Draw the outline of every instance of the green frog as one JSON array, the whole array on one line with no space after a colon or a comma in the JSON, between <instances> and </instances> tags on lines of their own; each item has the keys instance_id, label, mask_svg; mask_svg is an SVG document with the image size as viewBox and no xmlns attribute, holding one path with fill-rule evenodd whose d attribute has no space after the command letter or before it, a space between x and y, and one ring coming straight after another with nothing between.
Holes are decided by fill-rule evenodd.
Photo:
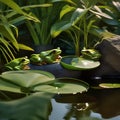
<instances>
[{"instance_id":1,"label":"green frog","mask_svg":"<svg viewBox=\"0 0 120 120\"><path fill-rule=\"evenodd\" d=\"M98 50L92 49L88 49L84 48L81 52L82 53L82 57L86 58L87 59L96 60L100 60L98 59L102 56L101 55Z\"/></svg>"},{"instance_id":2,"label":"green frog","mask_svg":"<svg viewBox=\"0 0 120 120\"><path fill-rule=\"evenodd\" d=\"M38 54L32 54L30 58L31 63L37 63L41 65L46 64L56 63L58 59L59 60L61 58L60 53L61 55L61 50L58 46L58 48L49 50L43 51Z\"/></svg>"},{"instance_id":3,"label":"green frog","mask_svg":"<svg viewBox=\"0 0 120 120\"><path fill-rule=\"evenodd\" d=\"M30 61L27 56L23 57L14 59L9 62L5 64L5 70L20 70L29 69L28 63L29 65Z\"/></svg>"}]
</instances>

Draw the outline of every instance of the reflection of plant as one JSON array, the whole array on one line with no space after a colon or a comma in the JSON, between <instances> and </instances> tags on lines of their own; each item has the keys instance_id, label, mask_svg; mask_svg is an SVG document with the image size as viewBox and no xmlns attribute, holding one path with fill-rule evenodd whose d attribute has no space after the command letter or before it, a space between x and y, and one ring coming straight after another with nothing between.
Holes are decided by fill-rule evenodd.
<instances>
[{"instance_id":1,"label":"reflection of plant","mask_svg":"<svg viewBox=\"0 0 120 120\"><path fill-rule=\"evenodd\" d=\"M8 62L9 58L10 60L14 58L15 58L13 53L14 53L20 49L23 49L32 50L32 49L24 45L20 44L18 44L17 40L18 34L18 30L16 26L15 25L16 23L20 23L19 22L24 20L25 19L34 20L32 21L37 21L39 20L26 13L22 10L21 9L14 1L8 0L0 0L1 5L0 8L1 6L0 17L0 54L3 56L0 56L0 61L1 61L3 57L4 57L7 62Z\"/></svg>"}]
</instances>

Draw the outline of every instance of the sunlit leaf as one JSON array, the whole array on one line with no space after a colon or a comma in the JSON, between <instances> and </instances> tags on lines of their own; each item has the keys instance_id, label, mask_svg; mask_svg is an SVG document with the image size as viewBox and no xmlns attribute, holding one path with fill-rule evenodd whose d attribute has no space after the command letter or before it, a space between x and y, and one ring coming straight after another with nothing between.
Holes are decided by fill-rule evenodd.
<instances>
[{"instance_id":1,"label":"sunlit leaf","mask_svg":"<svg viewBox=\"0 0 120 120\"><path fill-rule=\"evenodd\" d=\"M13 71L3 72L1 76L0 77L0 87L1 85L0 89L2 90L14 92L21 91L22 92L28 92L33 91L33 89L35 86L47 84L51 83L51 80L52 82L55 78L53 77L55 76L50 73L44 71L40 71L34 70L35 71L29 70L30 71L25 70L27 71ZM15 91L14 90L14 88L16 88ZM5 89L8 88L10 89ZM17 89L19 90L16 90Z\"/></svg>"},{"instance_id":2,"label":"sunlit leaf","mask_svg":"<svg viewBox=\"0 0 120 120\"><path fill-rule=\"evenodd\" d=\"M100 87L105 88L120 88L120 83L103 83L99 84Z\"/></svg>"},{"instance_id":3,"label":"sunlit leaf","mask_svg":"<svg viewBox=\"0 0 120 120\"><path fill-rule=\"evenodd\" d=\"M19 48L20 49L25 50L34 51L32 48L26 45L18 43L20 44L18 44Z\"/></svg>"},{"instance_id":4,"label":"sunlit leaf","mask_svg":"<svg viewBox=\"0 0 120 120\"><path fill-rule=\"evenodd\" d=\"M60 63L61 63L62 66L67 69L76 70L81 70L92 69L97 67L101 64L100 63L99 61L95 61L87 59L81 58L83 57L70 56L66 56L62 58Z\"/></svg>"}]
</instances>

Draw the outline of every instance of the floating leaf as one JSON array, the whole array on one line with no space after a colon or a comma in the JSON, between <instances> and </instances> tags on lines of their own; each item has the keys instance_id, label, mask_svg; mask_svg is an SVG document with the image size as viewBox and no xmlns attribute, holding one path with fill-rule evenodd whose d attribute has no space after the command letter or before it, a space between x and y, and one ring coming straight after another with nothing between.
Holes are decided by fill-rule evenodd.
<instances>
[{"instance_id":1,"label":"floating leaf","mask_svg":"<svg viewBox=\"0 0 120 120\"><path fill-rule=\"evenodd\" d=\"M59 78L57 79L52 83L48 85L38 86L35 88L35 90L44 92L48 92L60 94L72 94L81 93L87 91L89 87L89 85L85 82L81 80L73 78L68 78L64 77L66 78Z\"/></svg>"},{"instance_id":2,"label":"floating leaf","mask_svg":"<svg viewBox=\"0 0 120 120\"><path fill-rule=\"evenodd\" d=\"M120 83L103 83L99 84L100 87L105 88L120 88Z\"/></svg>"},{"instance_id":3,"label":"floating leaf","mask_svg":"<svg viewBox=\"0 0 120 120\"><path fill-rule=\"evenodd\" d=\"M24 71L11 71L2 73L2 75L0 77L0 90L2 90L14 92L28 92L33 91L33 88L38 85L45 84L47 84L55 79L54 75L51 74L51 73L43 71L33 70L28 70Z\"/></svg>"},{"instance_id":4,"label":"floating leaf","mask_svg":"<svg viewBox=\"0 0 120 120\"><path fill-rule=\"evenodd\" d=\"M76 70L81 70L92 69L98 67L100 64L100 62L98 61L91 60L80 57L72 56L66 56L62 58L60 63L61 63L62 66L67 69Z\"/></svg>"}]
</instances>

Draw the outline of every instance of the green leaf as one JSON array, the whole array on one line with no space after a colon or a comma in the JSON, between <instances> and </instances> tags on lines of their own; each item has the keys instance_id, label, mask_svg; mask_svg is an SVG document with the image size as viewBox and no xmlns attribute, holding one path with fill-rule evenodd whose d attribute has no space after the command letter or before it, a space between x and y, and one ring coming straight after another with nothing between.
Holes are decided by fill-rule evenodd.
<instances>
[{"instance_id":1,"label":"green leaf","mask_svg":"<svg viewBox=\"0 0 120 120\"><path fill-rule=\"evenodd\" d=\"M23 44L19 44L21 43L17 44L19 45L19 49L25 50L34 51L32 48Z\"/></svg>"},{"instance_id":2,"label":"green leaf","mask_svg":"<svg viewBox=\"0 0 120 120\"><path fill-rule=\"evenodd\" d=\"M77 8L73 13L70 19L71 20L66 21L62 20L58 22L57 22L52 26L51 31L51 36L54 37L58 36L60 33L69 29L73 26L75 26L76 23L83 17L84 17L84 16L88 10L89 9L85 9Z\"/></svg>"},{"instance_id":3,"label":"green leaf","mask_svg":"<svg viewBox=\"0 0 120 120\"><path fill-rule=\"evenodd\" d=\"M62 11L60 13L60 19L66 14L74 10L75 10L75 8L71 6L67 5L65 5L62 9Z\"/></svg>"},{"instance_id":4,"label":"green leaf","mask_svg":"<svg viewBox=\"0 0 120 120\"><path fill-rule=\"evenodd\" d=\"M38 86L35 88L35 90L43 92L48 92L58 94L72 94L81 93L87 91L89 89L89 85L85 82L81 80L73 78L68 78L64 77L66 78L59 78L57 79L52 83L48 85Z\"/></svg>"},{"instance_id":5,"label":"green leaf","mask_svg":"<svg viewBox=\"0 0 120 120\"><path fill-rule=\"evenodd\" d=\"M73 26L74 25L81 19L85 17L83 16L87 13L88 9L77 8L73 13L71 17L70 22L71 22Z\"/></svg>"},{"instance_id":6,"label":"green leaf","mask_svg":"<svg viewBox=\"0 0 120 120\"><path fill-rule=\"evenodd\" d=\"M76 3L71 0L52 0L52 2L64 2L69 3L73 5L76 5Z\"/></svg>"},{"instance_id":7,"label":"green leaf","mask_svg":"<svg viewBox=\"0 0 120 120\"><path fill-rule=\"evenodd\" d=\"M17 41L12 31L12 30L9 25L6 24L2 25L4 24L0 24L0 31L4 37L11 41L13 45L14 45L16 49L19 49Z\"/></svg>"},{"instance_id":8,"label":"green leaf","mask_svg":"<svg viewBox=\"0 0 120 120\"><path fill-rule=\"evenodd\" d=\"M7 119L11 120L9 119L13 120L11 119L18 120L47 120L52 109L51 106L50 100L53 96L52 94L42 93L37 93L39 94L34 94L24 98L12 101L4 102L0 102L0 119L3 120L1 119L9 120Z\"/></svg>"},{"instance_id":9,"label":"green leaf","mask_svg":"<svg viewBox=\"0 0 120 120\"><path fill-rule=\"evenodd\" d=\"M99 86L103 88L109 88L107 89L112 88L120 88L120 83L100 83Z\"/></svg>"},{"instance_id":10,"label":"green leaf","mask_svg":"<svg viewBox=\"0 0 120 120\"><path fill-rule=\"evenodd\" d=\"M50 81L53 81L55 79L53 75L50 73L44 71L40 71L34 70L35 71L30 70L26 71L28 70L24 71L13 71L3 72L1 76L0 77L0 81L1 87L0 89L3 90L7 91L16 92L21 90L21 92L28 92L33 91L33 88L38 85L47 84L52 82ZM13 91L15 90L10 87L14 85L18 87L16 88L15 86L15 88L19 90L17 90ZM5 89L5 88L9 88L10 89ZM28 91L23 91L26 90Z\"/></svg>"},{"instance_id":11,"label":"green leaf","mask_svg":"<svg viewBox=\"0 0 120 120\"><path fill-rule=\"evenodd\" d=\"M30 15L24 12L13 0L0 0L0 2L4 3L5 4L11 8L18 13L23 15L27 17L27 19L32 20L36 22L39 22L39 20L33 16Z\"/></svg>"},{"instance_id":12,"label":"green leaf","mask_svg":"<svg viewBox=\"0 0 120 120\"><path fill-rule=\"evenodd\" d=\"M2 73L2 75L0 77L0 90L19 93L27 93L36 92L40 92L55 93L53 94L59 93L64 94L73 93L73 94L81 92L80 93L87 91L89 87L89 85L83 81L77 79L67 78L55 79L53 75L51 73L43 71L37 70L28 70L26 71L11 71Z\"/></svg>"},{"instance_id":13,"label":"green leaf","mask_svg":"<svg viewBox=\"0 0 120 120\"><path fill-rule=\"evenodd\" d=\"M95 61L82 58L83 57L69 56L66 56L62 57L62 58L60 62L63 67L67 69L76 70L81 70L92 69L97 67L101 64L100 63L99 61Z\"/></svg>"},{"instance_id":14,"label":"green leaf","mask_svg":"<svg viewBox=\"0 0 120 120\"><path fill-rule=\"evenodd\" d=\"M53 25L51 29L51 33L52 37L56 37L57 36L62 32L70 28L72 25L69 21L61 21Z\"/></svg>"}]
</instances>

